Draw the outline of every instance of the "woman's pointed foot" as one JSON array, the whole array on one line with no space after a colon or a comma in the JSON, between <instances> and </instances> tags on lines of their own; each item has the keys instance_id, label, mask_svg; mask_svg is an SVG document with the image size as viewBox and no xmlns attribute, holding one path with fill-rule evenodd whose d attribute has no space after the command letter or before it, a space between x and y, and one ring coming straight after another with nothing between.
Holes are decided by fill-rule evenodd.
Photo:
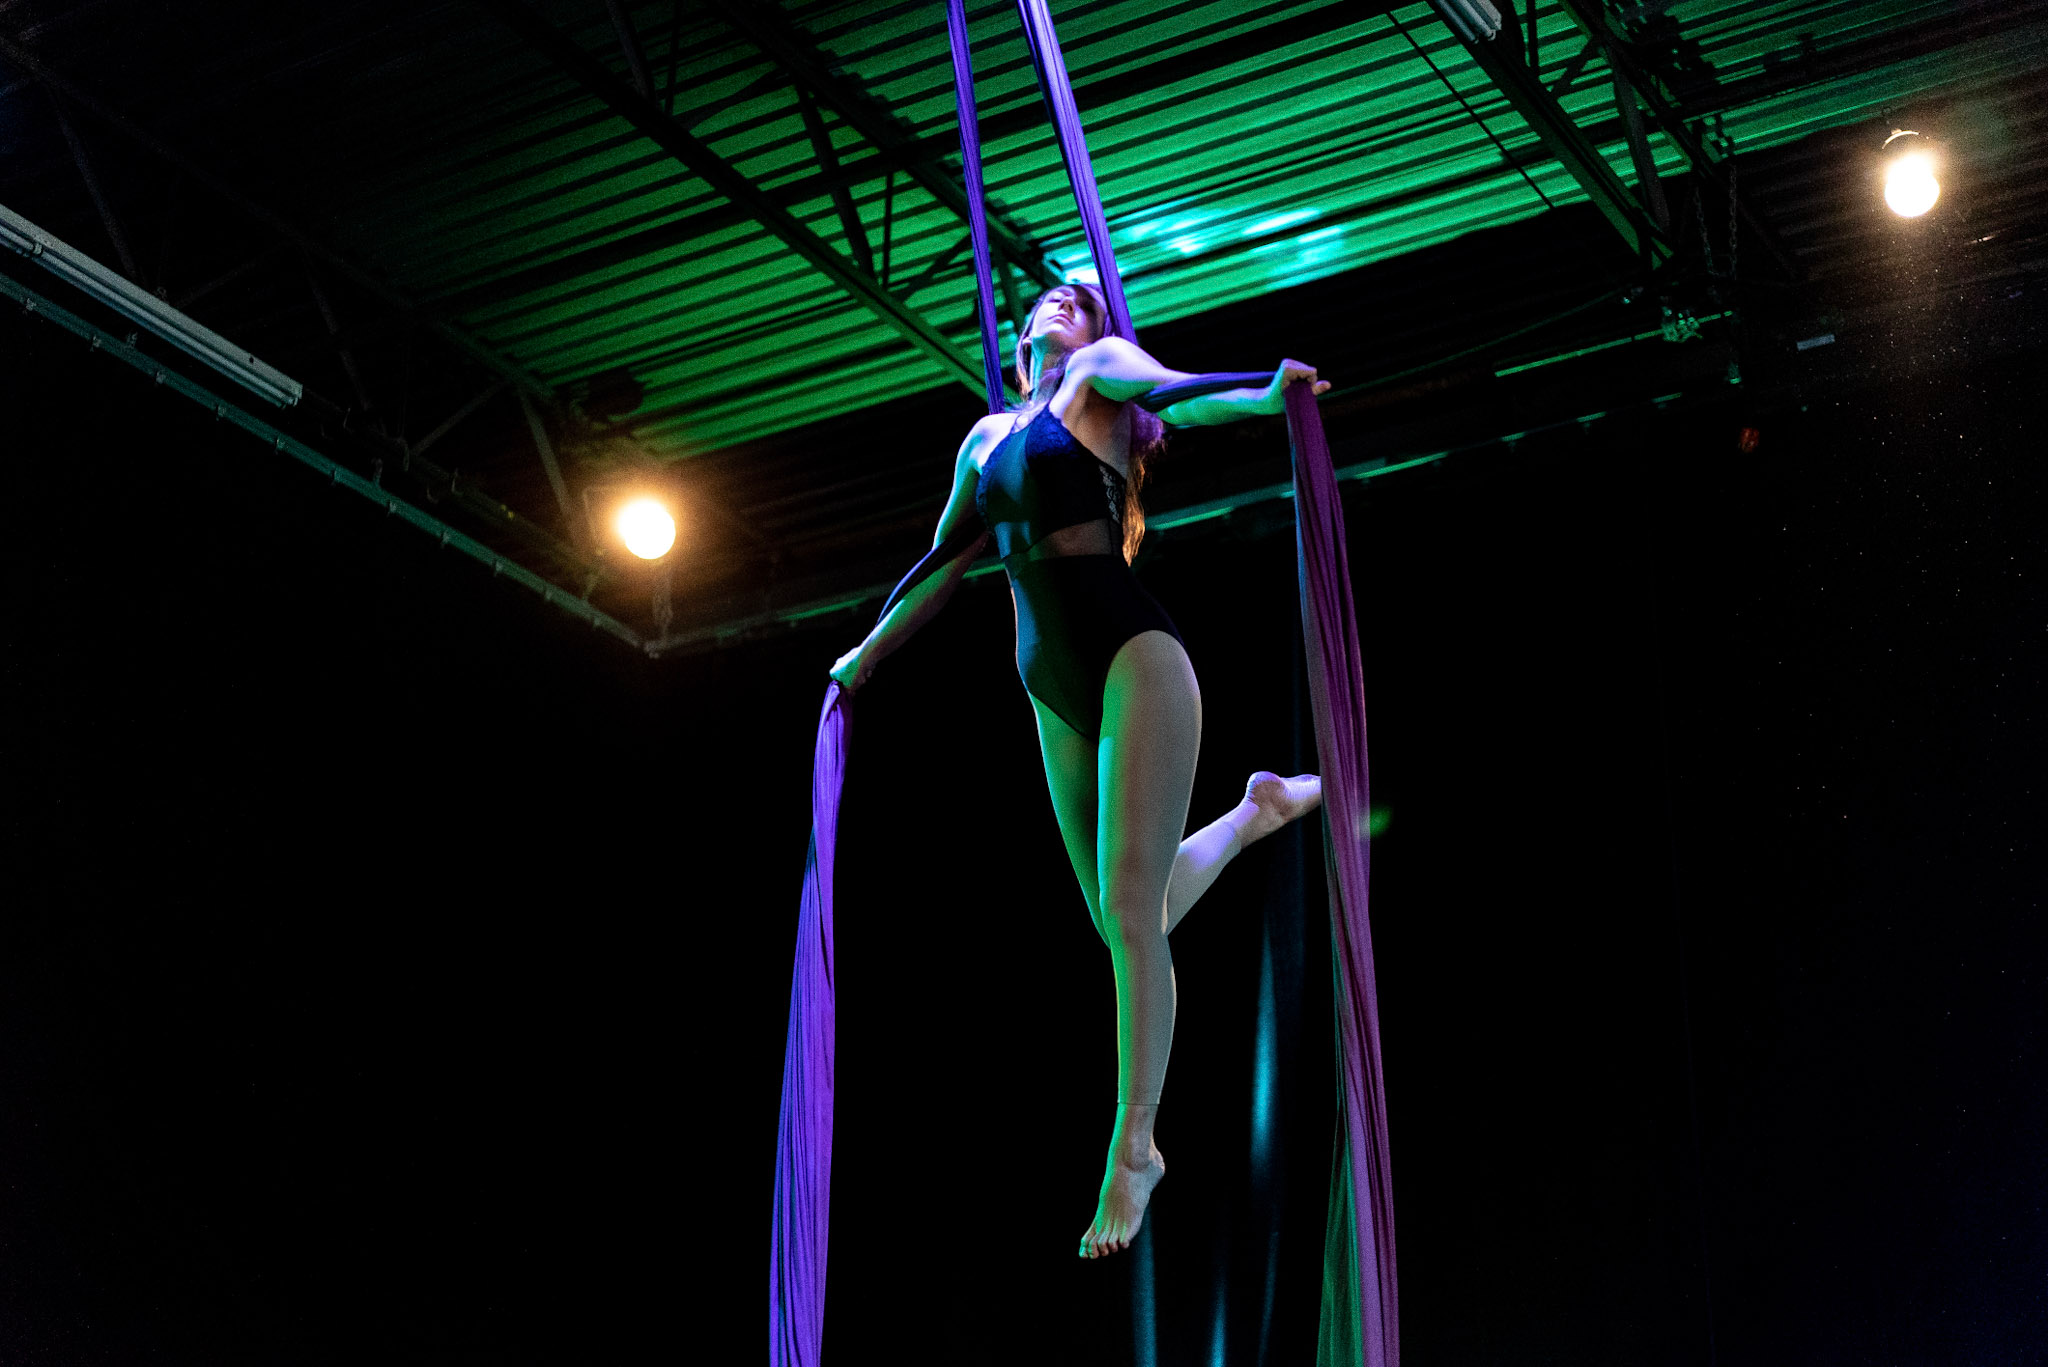
<instances>
[{"instance_id":1,"label":"woman's pointed foot","mask_svg":"<svg viewBox=\"0 0 2048 1367\"><path fill-rule=\"evenodd\" d=\"M1113 1152L1106 1166L1095 1219L1080 1241L1079 1257L1092 1260L1125 1250L1138 1233L1151 1193L1165 1173L1164 1162L1156 1146L1151 1146L1144 1160L1132 1161Z\"/></svg>"},{"instance_id":2,"label":"woman's pointed foot","mask_svg":"<svg viewBox=\"0 0 2048 1367\"><path fill-rule=\"evenodd\" d=\"M1321 785L1319 775L1305 774L1286 779L1269 771L1257 771L1247 782L1245 799L1255 810L1239 829L1243 843L1248 844L1315 810L1321 804Z\"/></svg>"}]
</instances>

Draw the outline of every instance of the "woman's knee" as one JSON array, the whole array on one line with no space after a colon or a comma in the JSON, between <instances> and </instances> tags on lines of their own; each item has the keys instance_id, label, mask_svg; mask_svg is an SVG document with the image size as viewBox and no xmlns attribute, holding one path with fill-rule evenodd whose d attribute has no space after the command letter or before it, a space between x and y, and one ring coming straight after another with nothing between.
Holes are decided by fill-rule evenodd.
<instances>
[{"instance_id":1,"label":"woman's knee","mask_svg":"<svg viewBox=\"0 0 2048 1367\"><path fill-rule=\"evenodd\" d=\"M1113 936L1122 938L1165 933L1166 901L1166 882L1154 876L1120 877L1113 874L1103 880L1099 893L1098 924L1106 938Z\"/></svg>"}]
</instances>

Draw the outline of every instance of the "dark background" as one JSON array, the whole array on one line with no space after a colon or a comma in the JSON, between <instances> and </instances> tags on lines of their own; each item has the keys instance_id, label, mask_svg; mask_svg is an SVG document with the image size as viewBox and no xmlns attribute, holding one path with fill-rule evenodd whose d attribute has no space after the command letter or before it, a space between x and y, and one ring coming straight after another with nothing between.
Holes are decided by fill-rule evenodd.
<instances>
[{"instance_id":1,"label":"dark background","mask_svg":"<svg viewBox=\"0 0 2048 1367\"><path fill-rule=\"evenodd\" d=\"M0 316L10 500L4 654L7 877L0 982L0 1363L563 1363L759 1352L782 1030L822 672L866 627L855 613L722 653L651 663L501 582L46 325ZM1347 486L1373 729L1374 895L1408 1363L2030 1363L2048 1360L2041 800L2044 638L2038 349L1979 353L1953 317L1935 349L1896 333L1829 386L1726 387ZM1130 1361L1130 1258L1076 1266L1111 1117L1110 981L1050 817L1000 579L976 579L858 700L839 903L839 1098L828 1351L897 1362ZM1328 961L1319 854L1305 832L1248 852L1174 938L1182 1009L1160 1142L1172 1169L1152 1212L1159 1362L1209 1362L1220 1315L1230 1362L1256 1362L1269 1213L1281 1229L1268 1362L1311 1361L1331 1135ZM1208 711L1194 822L1230 806L1252 768L1291 766L1300 727L1289 509L1279 503L1153 539L1138 568L1187 635ZM1247 1176L1261 944L1303 984L1282 999L1282 1148L1264 1188Z\"/></svg>"}]
</instances>

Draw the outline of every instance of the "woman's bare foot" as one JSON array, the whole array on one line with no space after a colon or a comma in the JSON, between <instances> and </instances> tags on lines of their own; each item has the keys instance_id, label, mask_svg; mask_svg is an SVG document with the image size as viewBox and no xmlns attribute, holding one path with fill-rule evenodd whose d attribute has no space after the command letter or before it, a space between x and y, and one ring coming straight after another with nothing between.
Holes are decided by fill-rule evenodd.
<instances>
[{"instance_id":1,"label":"woman's bare foot","mask_svg":"<svg viewBox=\"0 0 2048 1367\"><path fill-rule=\"evenodd\" d=\"M1078 1253L1081 1258L1094 1259L1125 1250L1136 1236L1152 1192L1165 1173L1163 1157L1147 1135L1142 1156L1128 1152L1126 1146L1114 1143L1106 1167L1094 1221L1082 1238Z\"/></svg>"},{"instance_id":2,"label":"woman's bare foot","mask_svg":"<svg viewBox=\"0 0 2048 1367\"><path fill-rule=\"evenodd\" d=\"M1245 802L1254 809L1238 827L1242 844L1246 845L1315 810L1321 803L1320 777L1311 773L1285 779L1269 771L1257 771L1247 782Z\"/></svg>"}]
</instances>

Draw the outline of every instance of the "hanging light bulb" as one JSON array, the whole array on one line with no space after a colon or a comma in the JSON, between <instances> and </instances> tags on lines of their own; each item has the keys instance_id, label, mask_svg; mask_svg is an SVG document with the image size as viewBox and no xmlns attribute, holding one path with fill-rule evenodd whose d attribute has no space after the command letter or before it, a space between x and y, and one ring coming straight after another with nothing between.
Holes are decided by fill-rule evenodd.
<instances>
[{"instance_id":1,"label":"hanging light bulb","mask_svg":"<svg viewBox=\"0 0 2048 1367\"><path fill-rule=\"evenodd\" d=\"M1935 174L1935 162L1927 140L1914 130L1894 130L1883 146L1889 150L1896 141L1908 139L1887 164L1884 193L1885 202L1894 213L1904 218L1917 218L1928 212L1938 200L1942 188Z\"/></svg>"},{"instance_id":2,"label":"hanging light bulb","mask_svg":"<svg viewBox=\"0 0 2048 1367\"><path fill-rule=\"evenodd\" d=\"M676 525L673 517L661 503L649 496L630 500L621 507L615 521L616 530L631 552L644 559L655 560L666 554L676 540Z\"/></svg>"}]
</instances>

